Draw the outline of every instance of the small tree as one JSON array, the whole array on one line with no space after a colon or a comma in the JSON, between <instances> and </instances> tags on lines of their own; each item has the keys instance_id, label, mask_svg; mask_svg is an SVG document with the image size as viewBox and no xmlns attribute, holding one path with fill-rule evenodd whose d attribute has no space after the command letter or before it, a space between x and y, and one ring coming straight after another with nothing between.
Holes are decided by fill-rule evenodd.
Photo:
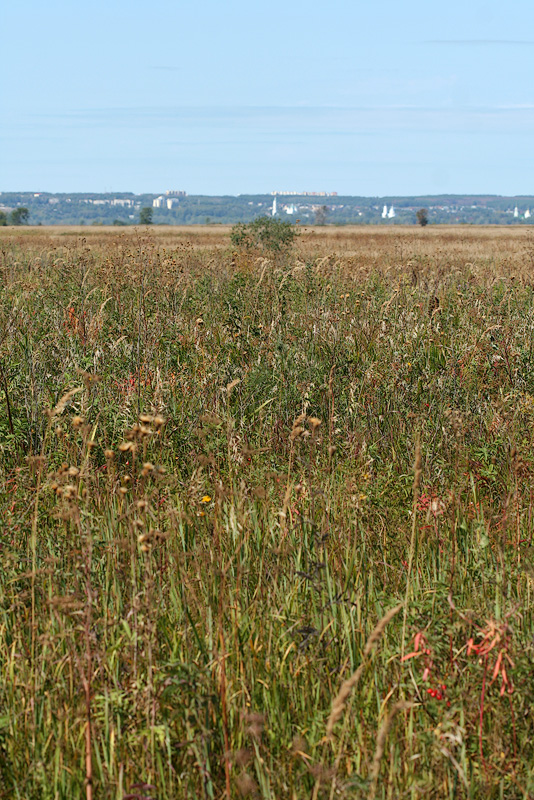
<instances>
[{"instance_id":1,"label":"small tree","mask_svg":"<svg viewBox=\"0 0 534 800\"><path fill-rule=\"evenodd\" d=\"M266 216L262 216L248 223L240 223L232 227L230 237L232 245L241 249L259 249L275 254L283 253L289 250L293 245L298 232L289 222Z\"/></svg>"},{"instance_id":2,"label":"small tree","mask_svg":"<svg viewBox=\"0 0 534 800\"><path fill-rule=\"evenodd\" d=\"M7 216L5 212L1 211L0 212L0 226L6 226L7 224Z\"/></svg>"},{"instance_id":3,"label":"small tree","mask_svg":"<svg viewBox=\"0 0 534 800\"><path fill-rule=\"evenodd\" d=\"M27 224L29 217L29 210L25 207L20 207L14 210L13 210L10 216L10 220L11 224L16 226L20 225Z\"/></svg>"},{"instance_id":4,"label":"small tree","mask_svg":"<svg viewBox=\"0 0 534 800\"><path fill-rule=\"evenodd\" d=\"M423 208L416 211L416 216L418 224L423 227L427 225L429 220L428 219L428 209Z\"/></svg>"},{"instance_id":5,"label":"small tree","mask_svg":"<svg viewBox=\"0 0 534 800\"><path fill-rule=\"evenodd\" d=\"M139 221L141 225L151 225L153 221L153 209L150 207L143 207L140 211Z\"/></svg>"},{"instance_id":6,"label":"small tree","mask_svg":"<svg viewBox=\"0 0 534 800\"><path fill-rule=\"evenodd\" d=\"M315 216L315 225L319 226L323 226L326 224L329 212L328 206L324 205L316 209Z\"/></svg>"}]
</instances>

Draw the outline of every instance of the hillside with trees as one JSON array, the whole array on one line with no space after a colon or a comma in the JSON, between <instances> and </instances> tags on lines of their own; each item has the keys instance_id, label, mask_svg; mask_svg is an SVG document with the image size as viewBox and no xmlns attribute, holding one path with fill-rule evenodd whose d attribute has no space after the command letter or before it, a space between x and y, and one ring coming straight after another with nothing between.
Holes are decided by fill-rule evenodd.
<instances>
[{"instance_id":1,"label":"hillside with trees","mask_svg":"<svg viewBox=\"0 0 534 800\"><path fill-rule=\"evenodd\" d=\"M95 194L90 193L55 194L43 192L1 192L0 197L0 225L17 224L48 225L145 225L149 218L146 208L152 211L150 224L163 225L233 224L250 222L257 218L272 214L274 196L269 194L225 196L188 195L170 192L166 195L122 193ZM449 195L404 197L400 196L375 197L343 196L277 195L276 216L291 223L330 225L419 225L417 214L423 209L426 213L426 224L465 224L530 225L534 212L534 196L505 197L501 196Z\"/></svg>"}]
</instances>

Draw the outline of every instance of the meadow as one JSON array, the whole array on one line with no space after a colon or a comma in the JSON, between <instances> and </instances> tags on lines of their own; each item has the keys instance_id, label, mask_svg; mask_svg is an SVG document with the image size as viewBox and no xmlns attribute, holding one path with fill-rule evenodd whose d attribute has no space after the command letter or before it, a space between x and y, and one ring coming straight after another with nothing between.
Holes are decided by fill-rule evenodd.
<instances>
[{"instance_id":1,"label":"meadow","mask_svg":"<svg viewBox=\"0 0 534 800\"><path fill-rule=\"evenodd\" d=\"M259 798L270 800L357 798L534 798L534 565L534 239L527 228L321 228L304 230L291 250L233 249L227 227L192 229L4 229L0 235L0 797L21 800L142 800Z\"/></svg>"}]
</instances>

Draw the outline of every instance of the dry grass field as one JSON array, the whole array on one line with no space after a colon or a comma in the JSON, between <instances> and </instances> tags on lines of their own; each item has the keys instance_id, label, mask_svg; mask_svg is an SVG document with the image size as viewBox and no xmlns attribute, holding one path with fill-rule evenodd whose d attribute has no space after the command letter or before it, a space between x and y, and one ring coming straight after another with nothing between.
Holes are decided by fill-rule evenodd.
<instances>
[{"instance_id":1,"label":"dry grass field","mask_svg":"<svg viewBox=\"0 0 534 800\"><path fill-rule=\"evenodd\" d=\"M12 799L215 800L244 797L280 800L439 798L534 798L534 622L532 608L534 589L534 237L523 228L306 228L287 252L233 249L227 228L4 228L0 234L0 668L0 797Z\"/></svg>"}]
</instances>

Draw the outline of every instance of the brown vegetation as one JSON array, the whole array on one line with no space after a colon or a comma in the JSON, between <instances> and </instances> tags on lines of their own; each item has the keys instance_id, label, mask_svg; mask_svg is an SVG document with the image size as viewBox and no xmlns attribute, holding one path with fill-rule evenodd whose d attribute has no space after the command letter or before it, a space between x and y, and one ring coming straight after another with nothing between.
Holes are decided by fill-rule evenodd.
<instances>
[{"instance_id":1,"label":"brown vegetation","mask_svg":"<svg viewBox=\"0 0 534 800\"><path fill-rule=\"evenodd\" d=\"M0 233L0 513L2 518L0 588L0 797L43 798L264 798L443 797L527 798L534 796L532 556L534 527L534 243L528 230L507 228L305 229L289 256L231 249L227 229L213 228L130 230L34 228Z\"/></svg>"}]
</instances>

